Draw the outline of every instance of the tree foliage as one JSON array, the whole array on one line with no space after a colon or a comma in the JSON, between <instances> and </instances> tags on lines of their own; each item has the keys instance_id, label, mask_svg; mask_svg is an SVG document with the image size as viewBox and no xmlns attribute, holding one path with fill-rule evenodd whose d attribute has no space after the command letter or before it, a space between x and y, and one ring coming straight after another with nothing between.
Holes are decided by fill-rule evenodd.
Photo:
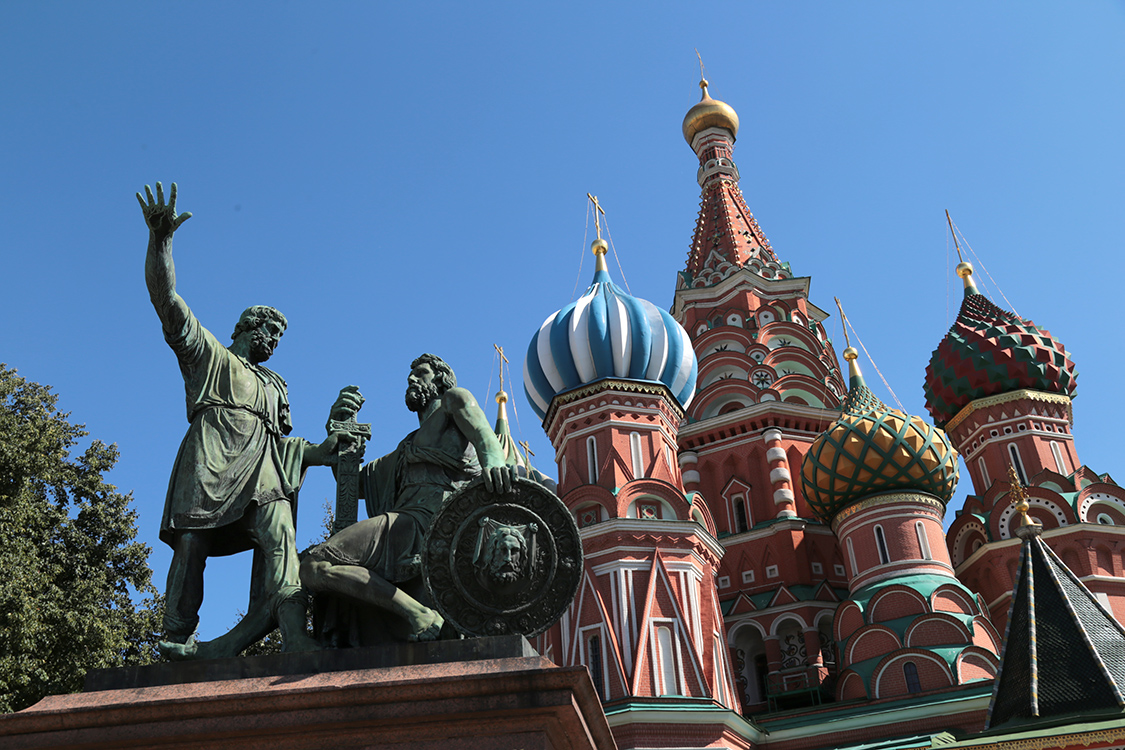
<instances>
[{"instance_id":1,"label":"tree foliage","mask_svg":"<svg viewBox=\"0 0 1125 750\"><path fill-rule=\"evenodd\" d=\"M117 463L118 448L96 440L75 460L69 452L87 432L56 410L57 397L48 387L19 378L15 370L0 363L0 712L19 711L47 695L80 690L85 673L90 669L152 662L156 658L154 633L159 630L163 604L151 582L148 545L136 541L136 518L131 496L119 493L102 476ZM141 605L133 597L145 597Z\"/></svg>"}]
</instances>

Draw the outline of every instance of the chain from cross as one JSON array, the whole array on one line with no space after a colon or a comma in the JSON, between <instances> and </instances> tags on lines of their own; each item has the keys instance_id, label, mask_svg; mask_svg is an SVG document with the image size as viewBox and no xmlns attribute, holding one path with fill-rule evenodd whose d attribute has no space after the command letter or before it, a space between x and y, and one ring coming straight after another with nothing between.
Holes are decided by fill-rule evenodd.
<instances>
[{"instance_id":1,"label":"chain from cross","mask_svg":"<svg viewBox=\"0 0 1125 750\"><path fill-rule=\"evenodd\" d=\"M372 436L371 425L367 423L358 423L353 416L345 420L329 420L327 427L330 434L348 435L353 439L346 443L340 441L337 457L337 493L333 534L338 532L358 521L359 473L365 450L365 441Z\"/></svg>"},{"instance_id":2,"label":"chain from cross","mask_svg":"<svg viewBox=\"0 0 1125 750\"><path fill-rule=\"evenodd\" d=\"M600 206L598 198L587 192L587 196L594 206L595 225L597 237L600 240L600 216L604 216L606 212Z\"/></svg>"}]
</instances>

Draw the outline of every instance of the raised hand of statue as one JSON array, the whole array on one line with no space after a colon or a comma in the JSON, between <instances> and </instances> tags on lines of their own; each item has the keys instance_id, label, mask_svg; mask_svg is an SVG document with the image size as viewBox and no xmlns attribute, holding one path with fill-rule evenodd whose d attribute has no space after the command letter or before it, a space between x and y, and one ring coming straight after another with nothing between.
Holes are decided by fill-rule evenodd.
<instances>
[{"instance_id":1,"label":"raised hand of statue","mask_svg":"<svg viewBox=\"0 0 1125 750\"><path fill-rule=\"evenodd\" d=\"M355 417L365 401L357 386L350 385L341 389L338 397L330 409L329 420L345 421Z\"/></svg>"},{"instance_id":2,"label":"raised hand of statue","mask_svg":"<svg viewBox=\"0 0 1125 750\"><path fill-rule=\"evenodd\" d=\"M177 185L172 183L168 201L166 205L162 183L156 182L156 199L149 186L144 187L148 203L138 192L136 196L141 206L146 223L154 235L158 237L166 237L171 235L188 219L193 215L189 211L177 216L176 211Z\"/></svg>"}]
</instances>

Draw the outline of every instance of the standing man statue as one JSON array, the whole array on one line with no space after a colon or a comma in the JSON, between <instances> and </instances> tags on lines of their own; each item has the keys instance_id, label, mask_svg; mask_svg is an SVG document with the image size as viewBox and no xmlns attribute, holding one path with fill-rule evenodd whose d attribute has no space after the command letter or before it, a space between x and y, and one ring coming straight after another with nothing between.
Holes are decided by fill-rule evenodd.
<instances>
[{"instance_id":1,"label":"standing man statue","mask_svg":"<svg viewBox=\"0 0 1125 750\"><path fill-rule=\"evenodd\" d=\"M253 548L260 554L260 608L281 627L285 651L307 650L318 646L306 633L306 603L300 585L294 529L295 503L305 467L331 463L338 439L333 435L319 445L287 436L292 428L285 380L261 364L270 358L288 323L280 311L264 306L249 307L237 322L229 348L224 346L199 322L177 292L172 252L172 235L192 214L176 214L176 186L173 182L167 205L160 182L156 184L157 198L146 184L147 201L137 194L150 233L145 268L148 290L168 343L177 356L185 385L189 426L172 470L159 536L174 549L166 590L163 651L172 658L236 655L217 649L201 654L193 637L203 596L203 571L208 557L228 555Z\"/></svg>"},{"instance_id":2,"label":"standing man statue","mask_svg":"<svg viewBox=\"0 0 1125 750\"><path fill-rule=\"evenodd\" d=\"M419 428L408 435L391 454L366 464L360 471L360 493L366 500L369 517L350 526L310 550L301 563L300 578L312 592L336 594L385 611L404 626L407 640L435 640L444 622L440 614L419 601L420 551L432 518L449 496L481 474L488 491L502 494L511 490L513 472L485 415L467 389L456 387L456 377L447 363L432 354L423 354L411 363L405 405L419 416ZM351 385L340 392L329 419L342 421L355 417L364 399Z\"/></svg>"}]
</instances>

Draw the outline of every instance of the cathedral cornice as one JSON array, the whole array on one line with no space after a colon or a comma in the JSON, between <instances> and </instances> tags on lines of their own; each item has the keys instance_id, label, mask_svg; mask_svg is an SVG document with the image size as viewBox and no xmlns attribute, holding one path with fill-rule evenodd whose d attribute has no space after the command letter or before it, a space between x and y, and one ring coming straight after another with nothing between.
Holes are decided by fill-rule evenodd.
<instances>
[{"instance_id":1,"label":"cathedral cornice","mask_svg":"<svg viewBox=\"0 0 1125 750\"><path fill-rule=\"evenodd\" d=\"M1028 400L1065 406L1069 422L1073 426L1072 400L1069 396L1030 389L1021 389L973 400L968 404L945 425L946 432L950 432L971 416L974 412L994 406L1021 400Z\"/></svg>"}]
</instances>

